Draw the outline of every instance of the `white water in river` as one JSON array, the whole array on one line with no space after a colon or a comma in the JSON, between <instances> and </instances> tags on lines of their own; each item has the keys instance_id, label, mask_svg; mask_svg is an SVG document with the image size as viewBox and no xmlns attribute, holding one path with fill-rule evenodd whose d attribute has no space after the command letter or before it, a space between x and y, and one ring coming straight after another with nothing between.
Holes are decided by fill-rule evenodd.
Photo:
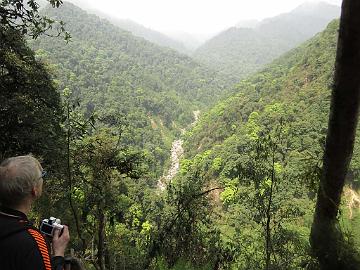
<instances>
[{"instance_id":1,"label":"white water in river","mask_svg":"<svg viewBox=\"0 0 360 270\"><path fill-rule=\"evenodd\" d=\"M158 189L162 191L166 189L166 187L176 175L180 168L180 159L183 154L184 150L182 146L183 142L181 139L177 139L172 143L171 154L171 162L170 167L165 175L164 175L158 180L157 185ZM199 117L200 113L200 111L195 111L193 112L194 116L194 121L191 125L191 126L195 125ZM183 133L186 131L184 130L181 132Z\"/></svg>"}]
</instances>

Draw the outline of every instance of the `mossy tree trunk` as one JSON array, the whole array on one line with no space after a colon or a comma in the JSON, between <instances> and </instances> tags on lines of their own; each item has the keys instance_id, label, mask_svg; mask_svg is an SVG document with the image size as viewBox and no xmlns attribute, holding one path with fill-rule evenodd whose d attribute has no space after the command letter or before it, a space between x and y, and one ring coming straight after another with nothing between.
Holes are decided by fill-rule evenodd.
<instances>
[{"instance_id":1,"label":"mossy tree trunk","mask_svg":"<svg viewBox=\"0 0 360 270\"><path fill-rule=\"evenodd\" d=\"M347 270L348 269L360 269L359 261L357 263L355 254L348 249L345 245L340 231L338 227L337 217L346 175L352 155L358 118L360 94L360 0L344 0L342 6L342 12L341 17L335 68L335 73L330 112L328 131L324 156L323 161L323 170L319 188L316 207L310 240L314 254L319 260L321 268L326 270L337 269Z\"/></svg>"}]
</instances>

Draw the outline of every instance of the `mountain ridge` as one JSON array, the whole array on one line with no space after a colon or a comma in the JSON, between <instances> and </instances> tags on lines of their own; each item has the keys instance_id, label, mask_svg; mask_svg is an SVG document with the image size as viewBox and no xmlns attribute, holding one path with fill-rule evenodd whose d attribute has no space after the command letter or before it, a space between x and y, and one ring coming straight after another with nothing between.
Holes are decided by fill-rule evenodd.
<instances>
[{"instance_id":1,"label":"mountain ridge","mask_svg":"<svg viewBox=\"0 0 360 270\"><path fill-rule=\"evenodd\" d=\"M260 69L282 54L298 45L326 27L327 23L338 16L340 12L340 8L336 6L321 2L313 5L302 5L289 12L270 18L265 19L253 28L243 28L233 27L226 30L211 39L195 51L193 56L196 60L232 77L235 82ZM321 14L325 11L328 14Z\"/></svg>"}]
</instances>

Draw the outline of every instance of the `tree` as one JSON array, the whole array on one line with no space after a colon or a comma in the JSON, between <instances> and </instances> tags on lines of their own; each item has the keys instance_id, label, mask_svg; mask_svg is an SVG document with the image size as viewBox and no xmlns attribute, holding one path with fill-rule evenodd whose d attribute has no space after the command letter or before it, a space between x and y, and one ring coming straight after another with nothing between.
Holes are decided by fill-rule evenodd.
<instances>
[{"instance_id":1,"label":"tree","mask_svg":"<svg viewBox=\"0 0 360 270\"><path fill-rule=\"evenodd\" d=\"M268 113L265 117L252 113L251 119L244 127L245 136L233 140L228 144L237 149L224 161L225 167L222 173L225 186L225 190L220 196L227 208L225 214L235 220L228 219L229 227L234 227L234 233L225 233L229 239L237 239L233 255L235 259L233 265L238 269L296 269L307 259L306 252L306 241L302 240L300 227L295 229L292 225L299 220L305 220L302 206L304 202L303 197L304 192L290 164L291 162L289 143L289 123L280 120L278 126L273 126L279 114L274 112L276 106L272 105L273 112L267 106ZM264 119L267 124L272 122L273 127L264 125ZM227 153L232 153L229 147ZM273 113L272 118L268 115Z\"/></svg>"},{"instance_id":2,"label":"tree","mask_svg":"<svg viewBox=\"0 0 360 270\"><path fill-rule=\"evenodd\" d=\"M61 160L60 156L62 152L63 139L60 125L62 114L60 103L60 97L56 90L56 86L43 64L36 59L34 54L27 46L24 39L25 33L35 39L53 27L55 21L39 14L39 4L33 0L29 0L25 3L21 0L5 0L0 2L0 97L2 101L2 106L0 110L0 135L2 139L0 146L0 158L12 155L31 153L45 158L44 162L48 164ZM57 30L58 35L64 34L64 39L69 40L70 36L65 30L63 22L59 22L59 26ZM62 0L48 0L53 7L58 7L62 4Z\"/></svg>"},{"instance_id":3,"label":"tree","mask_svg":"<svg viewBox=\"0 0 360 270\"><path fill-rule=\"evenodd\" d=\"M339 212L339 206L347 172L352 155L359 110L360 92L360 2L355 0L344 0L342 6L342 10L335 68L335 75L333 88L328 130L325 151L323 159L323 169L317 197L317 201L311 235L310 239L313 251L319 260L322 269L359 269L360 262L356 261L355 255L346 251L343 242L343 238L338 227L337 216Z\"/></svg>"},{"instance_id":4,"label":"tree","mask_svg":"<svg viewBox=\"0 0 360 270\"><path fill-rule=\"evenodd\" d=\"M118 215L119 209L121 203L122 187L125 181L139 179L143 173L143 160L142 154L123 147L119 144L121 135L115 136L111 129L103 129L90 136L86 136L76 143L77 150L74 153L74 169L73 173L76 177L77 181L72 183L73 187L72 192L75 198L74 203L81 215L82 227L82 233L91 238L87 241L96 243L96 255L92 262L95 267L100 270L109 269L109 259L107 259L114 250L109 249L108 244L108 234L106 230L114 222L114 218Z\"/></svg>"},{"instance_id":5,"label":"tree","mask_svg":"<svg viewBox=\"0 0 360 270\"><path fill-rule=\"evenodd\" d=\"M58 159L62 148L63 142L62 131L60 124L62 117L62 112L60 102L60 97L56 90L56 87L49 74L43 64L36 60L34 53L27 47L24 40L18 32L10 29L6 29L0 24L0 98L1 102L0 115L0 158L27 153L31 153L45 158L45 163L49 164Z\"/></svg>"},{"instance_id":6,"label":"tree","mask_svg":"<svg viewBox=\"0 0 360 270\"><path fill-rule=\"evenodd\" d=\"M48 30L53 29L55 22L54 20L47 17L39 14L39 9L40 7L37 1L32 0L28 0L25 4L23 0L4 0L0 2L0 24L6 29L10 29L18 31L24 35L26 34L35 39L42 34L43 34ZM57 26L57 36L64 34L64 40L70 40L70 33L66 32L64 26L64 22L60 21ZM62 4L62 0L47 0L51 5L52 7L57 8Z\"/></svg>"}]
</instances>

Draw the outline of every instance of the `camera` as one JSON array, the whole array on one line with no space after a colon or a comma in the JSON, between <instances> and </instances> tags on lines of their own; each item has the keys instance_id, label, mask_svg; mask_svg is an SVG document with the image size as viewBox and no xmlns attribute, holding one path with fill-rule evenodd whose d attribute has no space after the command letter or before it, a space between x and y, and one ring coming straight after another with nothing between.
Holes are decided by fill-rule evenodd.
<instances>
[{"instance_id":1,"label":"camera","mask_svg":"<svg viewBox=\"0 0 360 270\"><path fill-rule=\"evenodd\" d=\"M61 230L60 235L64 227L65 226L61 225L61 220L54 217L49 217L51 218L42 220L40 227L40 231L44 234L53 237L54 233L56 229Z\"/></svg>"}]
</instances>

